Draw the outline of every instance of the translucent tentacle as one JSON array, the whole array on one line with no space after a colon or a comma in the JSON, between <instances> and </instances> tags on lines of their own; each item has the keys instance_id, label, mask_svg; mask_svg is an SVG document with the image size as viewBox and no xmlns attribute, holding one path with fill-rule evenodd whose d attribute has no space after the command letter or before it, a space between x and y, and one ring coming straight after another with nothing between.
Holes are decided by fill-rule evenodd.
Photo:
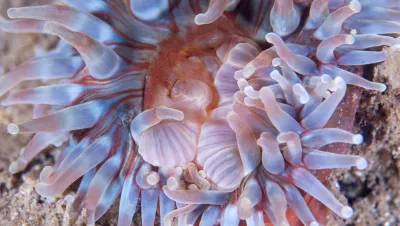
<instances>
[{"instance_id":1,"label":"translucent tentacle","mask_svg":"<svg viewBox=\"0 0 400 226\"><path fill-rule=\"evenodd\" d=\"M69 167L88 147L92 144L89 138L86 138L81 141L74 147L60 160L58 160L57 164L53 168L49 166L44 167L40 174L40 181L47 184L53 184L59 178L63 171Z\"/></svg>"},{"instance_id":2,"label":"translucent tentacle","mask_svg":"<svg viewBox=\"0 0 400 226\"><path fill-rule=\"evenodd\" d=\"M345 27L349 28L354 29L360 34L392 34L399 33L400 31L400 24L397 22L392 21L376 20L350 20L345 22Z\"/></svg>"},{"instance_id":3,"label":"translucent tentacle","mask_svg":"<svg viewBox=\"0 0 400 226\"><path fill-rule=\"evenodd\" d=\"M278 82L279 86L280 85L285 96L285 99L288 104L292 104L293 102L293 88L292 90L293 85L284 77L276 70L274 70L270 75L272 79L273 79Z\"/></svg>"},{"instance_id":4,"label":"translucent tentacle","mask_svg":"<svg viewBox=\"0 0 400 226\"><path fill-rule=\"evenodd\" d=\"M319 129L323 127L328 121L343 98L346 92L346 84L341 77L335 77L335 83L337 87L337 90L322 102L317 108L301 121L301 123L305 128L310 129Z\"/></svg>"},{"instance_id":5,"label":"translucent tentacle","mask_svg":"<svg viewBox=\"0 0 400 226\"><path fill-rule=\"evenodd\" d=\"M148 189L154 187L159 182L160 178L159 174L156 172L152 171L152 166L146 162L142 164L142 165L139 169L136 176L136 184L142 189Z\"/></svg>"},{"instance_id":6,"label":"translucent tentacle","mask_svg":"<svg viewBox=\"0 0 400 226\"><path fill-rule=\"evenodd\" d=\"M305 105L301 111L300 114L301 118L303 119L316 109L322 101L325 94L331 86L332 84L332 77L326 74L323 74L321 77L319 82L309 96L309 100Z\"/></svg>"},{"instance_id":7,"label":"translucent tentacle","mask_svg":"<svg viewBox=\"0 0 400 226\"><path fill-rule=\"evenodd\" d=\"M81 95L85 91L85 87L83 85L73 84L60 84L62 85L46 86L22 90L17 92L10 95L1 102L1 105L5 106L19 104L38 104L61 105L68 105Z\"/></svg>"},{"instance_id":8,"label":"translucent tentacle","mask_svg":"<svg viewBox=\"0 0 400 226\"><path fill-rule=\"evenodd\" d=\"M229 199L230 196L230 192L224 192L209 190L211 191L203 191L197 190L199 191L187 190L172 190L166 186L164 186L163 189L164 193L171 199L177 202L185 204L201 204L218 205L222 205L226 203Z\"/></svg>"},{"instance_id":9,"label":"translucent tentacle","mask_svg":"<svg viewBox=\"0 0 400 226\"><path fill-rule=\"evenodd\" d=\"M132 122L131 125L131 132L132 136L136 142L139 142L140 136L143 132L151 127L156 125L158 124L163 120L168 119L179 120L183 120L184 116L183 112L181 111L170 108L162 107L146 110L141 113L137 116L135 118Z\"/></svg>"},{"instance_id":10,"label":"translucent tentacle","mask_svg":"<svg viewBox=\"0 0 400 226\"><path fill-rule=\"evenodd\" d=\"M295 54L291 51L283 41L281 37L273 33L269 33L266 35L266 39L269 43L273 44L279 57L286 61L289 66L295 71L301 74L306 75L313 75L318 74L316 64L310 59L304 56Z\"/></svg>"},{"instance_id":11,"label":"translucent tentacle","mask_svg":"<svg viewBox=\"0 0 400 226\"><path fill-rule=\"evenodd\" d=\"M354 50L350 50L350 51L343 54L337 59L337 63L340 65L365 65L377 63L385 61L387 59L387 55L386 50L380 51L366 51Z\"/></svg>"},{"instance_id":12,"label":"translucent tentacle","mask_svg":"<svg viewBox=\"0 0 400 226\"><path fill-rule=\"evenodd\" d=\"M260 161L260 152L254 135L251 131L243 122L236 113L230 112L227 116L227 120L231 128L235 131L236 135L237 143L243 166L244 170L244 174L245 176L251 173L258 165Z\"/></svg>"},{"instance_id":13,"label":"translucent tentacle","mask_svg":"<svg viewBox=\"0 0 400 226\"><path fill-rule=\"evenodd\" d=\"M82 57L86 64L89 69L90 74L94 77L101 80L109 78L113 76L118 72L125 66L125 62L111 49L100 42L82 33L75 32L66 28L66 27L53 23L48 22L45 26L45 30L50 33L58 36L62 39L76 48Z\"/></svg>"},{"instance_id":14,"label":"translucent tentacle","mask_svg":"<svg viewBox=\"0 0 400 226\"><path fill-rule=\"evenodd\" d=\"M368 165L366 159L360 156L354 155L344 155L332 153L316 150L307 150L303 158L303 160L308 169L315 170L324 169L343 168L355 166L360 170L365 169Z\"/></svg>"},{"instance_id":15,"label":"translucent tentacle","mask_svg":"<svg viewBox=\"0 0 400 226\"><path fill-rule=\"evenodd\" d=\"M32 19L7 20L0 15L0 30L7 32L18 33L32 33L30 32L37 33L46 33L44 30L45 21L43 21Z\"/></svg>"},{"instance_id":16,"label":"translucent tentacle","mask_svg":"<svg viewBox=\"0 0 400 226\"><path fill-rule=\"evenodd\" d=\"M268 179L263 183L265 183L264 187L266 195L268 198L269 203L271 204L271 208L276 220L277 224L278 225L285 226L289 226L289 224L286 218L286 214L287 204L286 197L283 190L277 183L268 180Z\"/></svg>"},{"instance_id":17,"label":"translucent tentacle","mask_svg":"<svg viewBox=\"0 0 400 226\"><path fill-rule=\"evenodd\" d=\"M302 83L301 79L298 76L289 66L286 61L280 58L274 58L272 62L273 66L275 67L279 66L280 68L281 66L282 74L291 84Z\"/></svg>"},{"instance_id":18,"label":"translucent tentacle","mask_svg":"<svg viewBox=\"0 0 400 226\"><path fill-rule=\"evenodd\" d=\"M250 218L246 219L246 222L247 226L254 226L265 225L264 216L264 215L263 211L258 210L254 210Z\"/></svg>"},{"instance_id":19,"label":"translucent tentacle","mask_svg":"<svg viewBox=\"0 0 400 226\"><path fill-rule=\"evenodd\" d=\"M126 178L123 185L122 191L119 208L118 222L118 226L122 226L129 225L132 221L133 216L136 211L137 206L139 198L140 190L138 186L134 183L134 178L138 165L139 161L136 159L133 167Z\"/></svg>"},{"instance_id":20,"label":"translucent tentacle","mask_svg":"<svg viewBox=\"0 0 400 226\"><path fill-rule=\"evenodd\" d=\"M285 184L284 187L287 201L289 205L294 211L304 225L309 226L317 226L319 225L312 214L304 199L302 195L295 186L289 184Z\"/></svg>"},{"instance_id":21,"label":"translucent tentacle","mask_svg":"<svg viewBox=\"0 0 400 226\"><path fill-rule=\"evenodd\" d=\"M142 225L145 226L153 226L155 222L159 192L160 192L158 188L149 188L151 189L146 189L141 191L141 209Z\"/></svg>"},{"instance_id":22,"label":"translucent tentacle","mask_svg":"<svg viewBox=\"0 0 400 226\"><path fill-rule=\"evenodd\" d=\"M175 208L175 202L170 199L162 190L160 193L160 198L159 196L160 202L160 221L162 226L166 226L168 225L164 223L165 221L165 217L167 214L172 212Z\"/></svg>"},{"instance_id":23,"label":"translucent tentacle","mask_svg":"<svg viewBox=\"0 0 400 226\"><path fill-rule=\"evenodd\" d=\"M9 171L14 174L19 172L25 169L28 163L34 158L43 150L48 146L56 143L68 136L68 133L63 132L59 132L57 133L40 133L36 134L23 150L19 158L14 162L10 164Z\"/></svg>"},{"instance_id":24,"label":"translucent tentacle","mask_svg":"<svg viewBox=\"0 0 400 226\"><path fill-rule=\"evenodd\" d=\"M382 92L386 90L386 85L381 83L373 82L369 81L365 79L360 76L345 70L335 67L324 65L321 68L322 72L330 75L333 77L339 77L343 78L346 83L349 84L355 85L366 89L375 90Z\"/></svg>"},{"instance_id":25,"label":"translucent tentacle","mask_svg":"<svg viewBox=\"0 0 400 226\"><path fill-rule=\"evenodd\" d=\"M106 101L102 100L95 100L88 102L63 109L48 116L43 117L22 123L17 125L15 124L9 124L8 129L9 133L13 134L28 132L32 133L35 132L65 132L93 127L104 113L108 109L109 105Z\"/></svg>"},{"instance_id":26,"label":"translucent tentacle","mask_svg":"<svg viewBox=\"0 0 400 226\"><path fill-rule=\"evenodd\" d=\"M248 78L253 75L256 71L257 70L266 67L271 66L272 64L273 59L276 58L277 55L273 48L269 48L269 49L264 50L257 56L244 67L241 71L242 74L244 78ZM235 74L235 79L237 76L235 72Z\"/></svg>"},{"instance_id":27,"label":"translucent tentacle","mask_svg":"<svg viewBox=\"0 0 400 226\"><path fill-rule=\"evenodd\" d=\"M82 208L83 208L83 201L87 193L87 191L93 178L95 174L96 169L94 168L89 171L83 176L78 189L76 192L76 194L73 201L71 205L73 209L75 215L79 214L80 213Z\"/></svg>"},{"instance_id":28,"label":"translucent tentacle","mask_svg":"<svg viewBox=\"0 0 400 226\"><path fill-rule=\"evenodd\" d=\"M48 79L59 79L72 77L78 70L83 64L82 58L78 56L76 57L69 57L61 58L45 59L34 61L28 63L18 67L14 70L0 77L0 97L18 84L23 81L31 80Z\"/></svg>"},{"instance_id":29,"label":"translucent tentacle","mask_svg":"<svg viewBox=\"0 0 400 226\"><path fill-rule=\"evenodd\" d=\"M310 98L308 93L306 89L302 84L298 83L294 85L293 85L292 89L294 97L294 104L293 104L295 108L299 108L301 107L308 102ZM295 110L296 114L295 112L292 117L297 117L297 113Z\"/></svg>"},{"instance_id":30,"label":"translucent tentacle","mask_svg":"<svg viewBox=\"0 0 400 226\"><path fill-rule=\"evenodd\" d=\"M314 0L311 5L309 14L309 18L307 20L305 28L308 29L315 29L321 26L323 22L327 18L329 14L329 10L328 5L330 1L331 0Z\"/></svg>"},{"instance_id":31,"label":"translucent tentacle","mask_svg":"<svg viewBox=\"0 0 400 226\"><path fill-rule=\"evenodd\" d=\"M45 5L43 6L33 6L17 8L11 8L7 10L9 18L28 18L52 21L59 23L69 29L77 32L81 32L86 34L92 38L101 42L112 41L119 41L119 36L115 33L113 29L110 25L91 14L63 5ZM45 27L45 31L48 32L46 29Z\"/></svg>"},{"instance_id":32,"label":"translucent tentacle","mask_svg":"<svg viewBox=\"0 0 400 226\"><path fill-rule=\"evenodd\" d=\"M267 112L268 116L271 120L272 124L277 128L279 132L283 132L294 131L299 134L303 132L304 131L300 124L288 114L282 110L276 101L275 97L272 91L268 88L263 87L260 91L260 98L262 101L265 107L265 111Z\"/></svg>"},{"instance_id":33,"label":"translucent tentacle","mask_svg":"<svg viewBox=\"0 0 400 226\"><path fill-rule=\"evenodd\" d=\"M95 141L92 145L87 148L68 168L64 170L60 176L63 180L57 180L52 184L38 183L35 187L37 192L41 195L47 197L54 197L62 192L71 184L91 169L95 167L107 157L110 151L112 144L111 137L107 136L104 136ZM97 156L94 158L92 157Z\"/></svg>"},{"instance_id":34,"label":"translucent tentacle","mask_svg":"<svg viewBox=\"0 0 400 226\"><path fill-rule=\"evenodd\" d=\"M333 12L329 15L321 26L315 31L314 36L316 38L322 40L340 33L342 29L342 25L345 20L354 14L360 12L361 8L361 6L360 2L356 0L352 0L349 4L338 9Z\"/></svg>"},{"instance_id":35,"label":"translucent tentacle","mask_svg":"<svg viewBox=\"0 0 400 226\"><path fill-rule=\"evenodd\" d=\"M169 5L168 0L161 0L141 1L137 1L131 0L130 3L130 8L133 14L139 18L146 21L150 21L158 19L163 13L169 9Z\"/></svg>"},{"instance_id":36,"label":"translucent tentacle","mask_svg":"<svg viewBox=\"0 0 400 226\"><path fill-rule=\"evenodd\" d=\"M226 9L235 5L240 1L238 0L211 0L208 7L207 11L205 13L199 14L195 17L195 20L194 20L197 25L209 24L217 20L223 13Z\"/></svg>"},{"instance_id":37,"label":"translucent tentacle","mask_svg":"<svg viewBox=\"0 0 400 226\"><path fill-rule=\"evenodd\" d=\"M263 132L278 133L275 128L271 125L270 121L266 115L260 115L258 109L264 112L264 106L260 99L258 99L258 91L257 93L257 99L253 99L247 97L243 100L244 104L235 101L233 105L233 110L246 125L254 134L255 137L259 136ZM282 109L290 115L292 110L290 106L279 103ZM257 109L249 108L245 107L247 106L253 107Z\"/></svg>"},{"instance_id":38,"label":"translucent tentacle","mask_svg":"<svg viewBox=\"0 0 400 226\"><path fill-rule=\"evenodd\" d=\"M355 19L362 20L372 20L393 21L399 21L400 19L400 12L396 9L384 8L381 6L377 7L363 7L362 11L359 13L354 15L349 19L353 20ZM363 6L365 6L362 1L361 2Z\"/></svg>"},{"instance_id":39,"label":"translucent tentacle","mask_svg":"<svg viewBox=\"0 0 400 226\"><path fill-rule=\"evenodd\" d=\"M120 195L122 190L123 182L123 177L120 173L111 183L108 187L106 191L100 200L97 206L95 213L95 221L98 221L106 212Z\"/></svg>"},{"instance_id":40,"label":"translucent tentacle","mask_svg":"<svg viewBox=\"0 0 400 226\"><path fill-rule=\"evenodd\" d=\"M388 45L388 46L399 45L400 43L400 39L398 38L394 38L389 36L385 36L373 34L358 34L360 35L355 35L353 36L355 41L353 44L349 45L344 45L343 47L350 49L365 49L373 47L383 46Z\"/></svg>"},{"instance_id":41,"label":"translucent tentacle","mask_svg":"<svg viewBox=\"0 0 400 226\"><path fill-rule=\"evenodd\" d=\"M189 204L168 213L164 218L163 221L164 221L164 225L168 226L172 226L173 224L173 219L183 215L187 214L192 211L196 209L199 206L194 204L193 204Z\"/></svg>"},{"instance_id":42,"label":"translucent tentacle","mask_svg":"<svg viewBox=\"0 0 400 226\"><path fill-rule=\"evenodd\" d=\"M317 53L316 53L318 58L322 63L331 64L335 63L336 60L334 55L334 51L338 46L346 44L350 44L349 45L354 43L354 38L350 35L339 34L333 36L326 39L321 42L317 49Z\"/></svg>"},{"instance_id":43,"label":"translucent tentacle","mask_svg":"<svg viewBox=\"0 0 400 226\"><path fill-rule=\"evenodd\" d=\"M300 22L300 14L298 10L299 9L296 9L294 4L292 0L275 0L272 8L270 14L270 21L274 32L281 36L285 36L291 34L298 26Z\"/></svg>"},{"instance_id":44,"label":"translucent tentacle","mask_svg":"<svg viewBox=\"0 0 400 226\"><path fill-rule=\"evenodd\" d=\"M265 169L269 172L273 174L280 174L284 172L285 168L285 164L284 159L281 153L279 148L279 144L274 137L267 133L262 133L261 136L258 141L258 145L262 148L263 152L262 153L262 163Z\"/></svg>"},{"instance_id":45,"label":"translucent tentacle","mask_svg":"<svg viewBox=\"0 0 400 226\"><path fill-rule=\"evenodd\" d=\"M292 164L295 165L299 166L301 164L302 158L302 146L299 135L293 132L283 132L285 133L280 133L277 137L277 141L281 144L285 142L287 146L287 150L286 148L283 153L286 160Z\"/></svg>"},{"instance_id":46,"label":"translucent tentacle","mask_svg":"<svg viewBox=\"0 0 400 226\"><path fill-rule=\"evenodd\" d=\"M312 196L317 199L338 215L346 219L352 216L353 210L348 206L343 206L325 186L316 178L310 172L303 168L290 168L290 174L293 179L294 184L298 187Z\"/></svg>"},{"instance_id":47,"label":"translucent tentacle","mask_svg":"<svg viewBox=\"0 0 400 226\"><path fill-rule=\"evenodd\" d=\"M352 144L358 144L362 143L363 139L362 135L360 134L353 134L344 130L336 128L322 128L324 129L319 129L307 132L303 134L301 140L303 145L307 147L318 149L324 146L325 145L333 143L340 142Z\"/></svg>"},{"instance_id":48,"label":"translucent tentacle","mask_svg":"<svg viewBox=\"0 0 400 226\"><path fill-rule=\"evenodd\" d=\"M117 174L120 168L121 164L123 160L124 150L125 146L121 146L115 155L107 159L105 162L96 173L88 189L87 195L86 195L84 203L85 208L87 208L87 213L88 217L86 223L94 225L95 221L95 214L96 208L101 198L104 194L114 178Z\"/></svg>"},{"instance_id":49,"label":"translucent tentacle","mask_svg":"<svg viewBox=\"0 0 400 226\"><path fill-rule=\"evenodd\" d=\"M110 9L106 2L102 1L94 0L85 0L84 2L80 0L62 0L63 2L72 7L75 8L79 9L86 12L106 12L110 10Z\"/></svg>"},{"instance_id":50,"label":"translucent tentacle","mask_svg":"<svg viewBox=\"0 0 400 226\"><path fill-rule=\"evenodd\" d=\"M238 210L236 205L229 203L223 210L221 216L221 220L220 225L223 226L239 226L240 220L240 219L237 213Z\"/></svg>"},{"instance_id":51,"label":"translucent tentacle","mask_svg":"<svg viewBox=\"0 0 400 226\"><path fill-rule=\"evenodd\" d=\"M249 178L246 182L245 186L242 192L238 201L238 213L239 217L243 220L250 218L253 212L254 212L253 208L262 200L262 194L261 189L258 183L254 178Z\"/></svg>"}]
</instances>

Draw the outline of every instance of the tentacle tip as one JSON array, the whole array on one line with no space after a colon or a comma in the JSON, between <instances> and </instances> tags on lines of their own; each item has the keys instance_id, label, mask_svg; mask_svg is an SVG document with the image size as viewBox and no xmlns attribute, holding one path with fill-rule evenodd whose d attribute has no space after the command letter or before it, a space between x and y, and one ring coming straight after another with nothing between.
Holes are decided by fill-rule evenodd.
<instances>
[{"instance_id":1,"label":"tentacle tip","mask_svg":"<svg viewBox=\"0 0 400 226\"><path fill-rule=\"evenodd\" d=\"M326 74L322 74L321 77L321 82L325 83L329 83L332 82L332 77L330 75Z\"/></svg>"},{"instance_id":2,"label":"tentacle tip","mask_svg":"<svg viewBox=\"0 0 400 226\"><path fill-rule=\"evenodd\" d=\"M294 85L292 89L301 104L306 104L309 100L309 96L305 88L299 83L298 83Z\"/></svg>"},{"instance_id":3,"label":"tentacle tip","mask_svg":"<svg viewBox=\"0 0 400 226\"><path fill-rule=\"evenodd\" d=\"M273 37L277 36L276 35L276 34L271 32L271 33L266 34L265 38L267 42L272 43L273 41Z\"/></svg>"},{"instance_id":4,"label":"tentacle tip","mask_svg":"<svg viewBox=\"0 0 400 226\"><path fill-rule=\"evenodd\" d=\"M336 88L343 89L344 89L348 86L347 85L343 78L339 76L337 76L334 80ZM331 90L334 91L336 90Z\"/></svg>"},{"instance_id":5,"label":"tentacle tip","mask_svg":"<svg viewBox=\"0 0 400 226\"><path fill-rule=\"evenodd\" d=\"M361 157L356 161L356 165L357 169L362 170L366 169L368 165L368 162L365 158Z\"/></svg>"},{"instance_id":6,"label":"tentacle tip","mask_svg":"<svg viewBox=\"0 0 400 226\"><path fill-rule=\"evenodd\" d=\"M57 33L58 27L59 25L56 24L52 22L46 22L44 26L44 31L49 32L47 33L55 34Z\"/></svg>"},{"instance_id":7,"label":"tentacle tip","mask_svg":"<svg viewBox=\"0 0 400 226\"><path fill-rule=\"evenodd\" d=\"M194 19L195 24L197 25L201 25L208 24L209 22L208 23L207 18L205 14L201 13L201 14L196 15Z\"/></svg>"},{"instance_id":8,"label":"tentacle tip","mask_svg":"<svg viewBox=\"0 0 400 226\"><path fill-rule=\"evenodd\" d=\"M45 201L47 204L51 204L55 203L56 199L53 197L47 197L46 196Z\"/></svg>"},{"instance_id":9,"label":"tentacle tip","mask_svg":"<svg viewBox=\"0 0 400 226\"><path fill-rule=\"evenodd\" d=\"M387 87L385 84L380 84L380 86L379 91L382 92L386 91Z\"/></svg>"},{"instance_id":10,"label":"tentacle tip","mask_svg":"<svg viewBox=\"0 0 400 226\"><path fill-rule=\"evenodd\" d=\"M41 182L37 184L36 183L35 188L36 192L41 196L48 198L55 198L53 197L49 195L48 196L48 192L46 188L48 185L44 183Z\"/></svg>"},{"instance_id":11,"label":"tentacle tip","mask_svg":"<svg viewBox=\"0 0 400 226\"><path fill-rule=\"evenodd\" d=\"M274 78L272 79L277 80L277 77L281 75L279 71L277 70L273 70L270 74L271 78Z\"/></svg>"},{"instance_id":12,"label":"tentacle tip","mask_svg":"<svg viewBox=\"0 0 400 226\"><path fill-rule=\"evenodd\" d=\"M238 88L239 86L240 91L244 91L245 88L249 86L249 85L246 79L242 78L237 81ZM241 93L237 92L236 91L235 95L239 95Z\"/></svg>"},{"instance_id":13,"label":"tentacle tip","mask_svg":"<svg viewBox=\"0 0 400 226\"><path fill-rule=\"evenodd\" d=\"M281 59L279 58L274 58L272 61L272 66L277 67L281 65Z\"/></svg>"},{"instance_id":14,"label":"tentacle tip","mask_svg":"<svg viewBox=\"0 0 400 226\"><path fill-rule=\"evenodd\" d=\"M255 89L251 86L248 86L243 89L245 90L243 90L246 95L251 98L256 99L257 99L259 95L258 92L259 91L253 90Z\"/></svg>"},{"instance_id":15,"label":"tentacle tip","mask_svg":"<svg viewBox=\"0 0 400 226\"><path fill-rule=\"evenodd\" d=\"M183 174L183 170L184 171L182 167L176 167L175 169L175 173L179 176Z\"/></svg>"},{"instance_id":16,"label":"tentacle tip","mask_svg":"<svg viewBox=\"0 0 400 226\"><path fill-rule=\"evenodd\" d=\"M263 96L268 95L273 95L275 98L275 96L271 90L271 88L267 87L262 87L259 92L259 97L261 100Z\"/></svg>"},{"instance_id":17,"label":"tentacle tip","mask_svg":"<svg viewBox=\"0 0 400 226\"><path fill-rule=\"evenodd\" d=\"M305 104L308 103L309 99L309 98L308 94L307 96L301 96L299 100L299 101L301 104Z\"/></svg>"},{"instance_id":18,"label":"tentacle tip","mask_svg":"<svg viewBox=\"0 0 400 226\"><path fill-rule=\"evenodd\" d=\"M45 166L40 173L40 181L45 181L49 179L50 177L54 172L53 167L49 166Z\"/></svg>"},{"instance_id":19,"label":"tentacle tip","mask_svg":"<svg viewBox=\"0 0 400 226\"><path fill-rule=\"evenodd\" d=\"M250 63L248 64L244 67L242 72L244 77L246 78L250 78L252 74L253 76L254 72L255 74L256 68Z\"/></svg>"},{"instance_id":20,"label":"tentacle tip","mask_svg":"<svg viewBox=\"0 0 400 226\"><path fill-rule=\"evenodd\" d=\"M19 126L17 124L11 123L9 125L8 123L7 129L8 133L14 135L18 134L19 132Z\"/></svg>"},{"instance_id":21,"label":"tentacle tip","mask_svg":"<svg viewBox=\"0 0 400 226\"><path fill-rule=\"evenodd\" d=\"M280 132L276 138L277 142L280 144L286 143L287 141L287 137L288 133L286 132L281 132L281 134Z\"/></svg>"},{"instance_id":22,"label":"tentacle tip","mask_svg":"<svg viewBox=\"0 0 400 226\"><path fill-rule=\"evenodd\" d=\"M200 189L194 184L190 184L188 187L188 190L196 191Z\"/></svg>"},{"instance_id":23,"label":"tentacle tip","mask_svg":"<svg viewBox=\"0 0 400 226\"><path fill-rule=\"evenodd\" d=\"M201 178L205 179L207 176L206 172L204 170L200 170L198 173Z\"/></svg>"},{"instance_id":24,"label":"tentacle tip","mask_svg":"<svg viewBox=\"0 0 400 226\"><path fill-rule=\"evenodd\" d=\"M243 71L244 70L239 70L234 73L234 78L237 80L245 78Z\"/></svg>"},{"instance_id":25,"label":"tentacle tip","mask_svg":"<svg viewBox=\"0 0 400 226\"><path fill-rule=\"evenodd\" d=\"M348 206L344 206L341 210L340 212L342 217L346 219L350 218L353 214L354 212L352 208Z\"/></svg>"},{"instance_id":26,"label":"tentacle tip","mask_svg":"<svg viewBox=\"0 0 400 226\"><path fill-rule=\"evenodd\" d=\"M17 160L16 162L12 162L9 167L9 171L11 174L15 174L20 172L22 171L24 167L21 166Z\"/></svg>"},{"instance_id":27,"label":"tentacle tip","mask_svg":"<svg viewBox=\"0 0 400 226\"><path fill-rule=\"evenodd\" d=\"M363 141L363 136L361 134L357 134L353 136L353 144L357 144L358 145L362 143Z\"/></svg>"},{"instance_id":28,"label":"tentacle tip","mask_svg":"<svg viewBox=\"0 0 400 226\"><path fill-rule=\"evenodd\" d=\"M165 186L162 188L166 188L172 190L177 190L179 187L179 183L176 178L172 177L170 177L170 179L169 177Z\"/></svg>"},{"instance_id":29,"label":"tentacle tip","mask_svg":"<svg viewBox=\"0 0 400 226\"><path fill-rule=\"evenodd\" d=\"M352 12L358 13L360 12L362 7L360 2L357 0L352 0L349 4L350 9L354 11Z\"/></svg>"},{"instance_id":30,"label":"tentacle tip","mask_svg":"<svg viewBox=\"0 0 400 226\"><path fill-rule=\"evenodd\" d=\"M64 202L69 205L70 204L72 204L74 200L75 199L73 195L68 195L64 197Z\"/></svg>"},{"instance_id":31,"label":"tentacle tip","mask_svg":"<svg viewBox=\"0 0 400 226\"><path fill-rule=\"evenodd\" d=\"M18 8L10 8L7 10L7 14L9 18L18 18L18 14L19 10Z\"/></svg>"},{"instance_id":32,"label":"tentacle tip","mask_svg":"<svg viewBox=\"0 0 400 226\"><path fill-rule=\"evenodd\" d=\"M319 223L315 221L313 221L308 225L311 226L319 226Z\"/></svg>"},{"instance_id":33,"label":"tentacle tip","mask_svg":"<svg viewBox=\"0 0 400 226\"><path fill-rule=\"evenodd\" d=\"M238 212L240 219L245 220L251 217L252 212L252 208L251 201L247 198L242 198L239 200L238 207Z\"/></svg>"},{"instance_id":34,"label":"tentacle tip","mask_svg":"<svg viewBox=\"0 0 400 226\"><path fill-rule=\"evenodd\" d=\"M146 180L149 185L153 186L159 183L160 179L160 175L156 172L151 172L151 174L150 172L148 176L147 174Z\"/></svg>"}]
</instances>

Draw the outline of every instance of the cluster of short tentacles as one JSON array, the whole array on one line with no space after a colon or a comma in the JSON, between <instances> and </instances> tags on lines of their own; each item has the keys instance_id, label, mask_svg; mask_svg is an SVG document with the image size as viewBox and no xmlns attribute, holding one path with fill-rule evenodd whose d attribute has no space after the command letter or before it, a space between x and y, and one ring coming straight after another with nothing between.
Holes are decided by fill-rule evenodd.
<instances>
[{"instance_id":1,"label":"cluster of short tentacles","mask_svg":"<svg viewBox=\"0 0 400 226\"><path fill-rule=\"evenodd\" d=\"M214 76L214 83L220 98L218 107L212 110L199 130L189 122L183 122L185 112L167 107L142 110L144 79L147 67L157 50L157 44L169 31L165 25L150 30L146 21L151 21L171 10L166 0L149 0L152 4L143 4L139 1L64 0L65 5L51 5L9 9L8 16L17 20L0 19L0 29L12 32L35 32L58 35L62 40L55 49L0 77L0 97L21 81L59 79L61 84L27 89L12 93L0 103L4 106L18 104L34 104L33 120L3 127L11 134L27 132L36 134L10 167L12 174L24 170L28 163L47 147L53 145L63 148L54 165L43 168L36 191L46 197L57 197L75 181L83 177L72 204L77 213L86 207L88 215L87 223L92 226L121 195L118 225L130 225L140 196L142 225L153 225L158 214L162 225L238 225L242 219L249 225L264 225L265 213L274 225L290 225L286 215L288 205L304 225L318 225L299 189L307 193L344 218L352 217L352 209L341 204L311 171L355 166L359 169L367 168L367 161L360 156L336 154L319 150L325 145L339 142L360 145L363 137L337 128L326 128L326 124L341 103L349 84L373 90L385 91L385 85L368 81L347 70L346 66L363 65L385 61L386 51L370 51L364 50L373 47L397 45L400 41L387 35L400 32L399 1L351 0L276 0L270 9L270 33L266 32L266 41L273 46L261 52L251 43L239 43L234 46L222 45L215 51L221 64L216 68L204 62ZM202 1L182 1L176 11L177 18L189 18L197 24L209 24L222 17L225 10L234 10L240 2L236 0L211 0L209 4ZM299 28L302 9L309 9L309 16L300 33L307 33L318 43L317 48L297 44L288 36ZM193 2L208 7L207 12L196 16L186 15ZM155 156L150 147L155 143L166 149L164 154ZM163 142L150 139L154 134L165 137ZM281 38L286 36L290 39L285 43ZM159 132L161 123L166 131ZM176 131L190 131L183 134Z\"/></svg>"}]
</instances>

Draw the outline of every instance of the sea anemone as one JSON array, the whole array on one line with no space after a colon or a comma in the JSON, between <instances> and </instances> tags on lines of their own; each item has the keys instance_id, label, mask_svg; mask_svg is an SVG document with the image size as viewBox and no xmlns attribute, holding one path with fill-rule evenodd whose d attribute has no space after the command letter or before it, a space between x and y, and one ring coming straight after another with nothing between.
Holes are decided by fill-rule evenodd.
<instances>
[{"instance_id":1,"label":"sea anemone","mask_svg":"<svg viewBox=\"0 0 400 226\"><path fill-rule=\"evenodd\" d=\"M59 197L72 183L82 178L71 205L76 213L87 209L87 225L93 225L109 208L120 196L118 225L130 225L140 200L142 225L154 225L159 217L161 225L238 225L244 222L248 225L295 225L300 223L315 226L322 222L318 201L343 218L352 217L353 210L339 202L323 184L331 169L348 167L367 168L367 159L354 155L344 155L349 146L334 143L361 144L362 135L350 133L360 94L358 87L383 92L387 86L362 79L363 65L385 61L387 55L400 41L390 35L400 32L400 1L352 0L148 0L63 0L63 4L56 4L8 9L8 15L12 20L0 18L0 29L11 32L34 32L55 35L60 38L57 47L0 77L0 97L19 83L28 80L59 80L58 84L26 89L11 93L0 102L4 106L19 104L34 104L33 120L2 127L10 133L36 133L9 169L11 173L21 172L46 147L54 145L62 149L53 167L47 166L42 170L36 190L40 195L51 198Z\"/></svg>"}]
</instances>

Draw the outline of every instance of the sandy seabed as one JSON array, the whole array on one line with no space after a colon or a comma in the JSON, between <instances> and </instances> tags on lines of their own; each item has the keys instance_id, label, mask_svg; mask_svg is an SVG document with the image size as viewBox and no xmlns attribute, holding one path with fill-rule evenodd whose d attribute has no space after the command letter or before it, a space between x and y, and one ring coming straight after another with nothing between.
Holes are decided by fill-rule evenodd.
<instances>
[{"instance_id":1,"label":"sandy seabed","mask_svg":"<svg viewBox=\"0 0 400 226\"><path fill-rule=\"evenodd\" d=\"M400 100L400 51L394 52L386 62L378 65L366 67L365 72L367 79L384 83L388 85L387 91L381 94L374 92L364 91L356 117L353 131L364 135L364 144L357 146L352 146L351 153L362 155L368 159L369 165L366 170L360 171L356 169L348 170L337 170L333 172L328 181L330 190L343 202L347 202L356 211L353 217L345 221L332 214L328 216L330 225L381 226L395 226L400 225L400 106L397 101ZM33 226L84 225L85 212L74 222L70 221L69 207L62 198L52 201L46 200L38 195L34 190L34 186L38 181L40 170L47 165L52 165L57 150L49 149L33 161L25 171L16 175L11 175L8 171L8 165L18 157L19 150L29 142L31 135L25 134L14 136L7 134L0 133L0 226L10 226L14 225ZM19 35L0 32L0 74L10 71L18 65L30 59L34 54L53 47L57 38L43 35ZM32 111L31 106L19 106L15 107L0 108L0 122L5 123L24 121L30 119ZM4 17L7 8L26 5L40 5L50 2L50 0L0 0L0 12ZM117 225L118 200L109 211L100 220L96 225ZM33 82L26 82L18 88L26 88L36 84ZM64 195L73 194L77 186L73 185ZM139 225L140 219L137 215L131 225Z\"/></svg>"}]
</instances>

